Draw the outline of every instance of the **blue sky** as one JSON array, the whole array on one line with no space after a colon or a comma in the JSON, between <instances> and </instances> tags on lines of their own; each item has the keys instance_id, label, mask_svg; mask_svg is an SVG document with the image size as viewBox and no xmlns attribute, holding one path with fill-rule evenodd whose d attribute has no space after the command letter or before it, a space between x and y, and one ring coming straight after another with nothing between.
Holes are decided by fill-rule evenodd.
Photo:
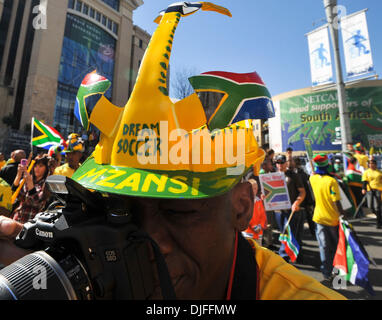
<instances>
[{"instance_id":1,"label":"blue sky","mask_svg":"<svg viewBox=\"0 0 382 320\"><path fill-rule=\"evenodd\" d=\"M307 40L305 34L326 23L323 0L213 0L211 2L228 8L232 14L232 18L214 12L200 11L181 20L175 35L175 39L170 63L173 73L183 68L192 69L199 73L210 71L228 71L242 73L257 71L263 79L272 95L311 86L311 79ZM338 0L338 4L344 6L348 14L367 8L367 17L371 46L375 69L378 75L382 68L382 38L380 34L382 27L382 0ZM144 4L134 11L133 22L137 25L151 34L155 31L157 25L153 22L159 11L176 1L166 0L144 0ZM345 64L342 58L343 70Z\"/></svg>"}]
</instances>

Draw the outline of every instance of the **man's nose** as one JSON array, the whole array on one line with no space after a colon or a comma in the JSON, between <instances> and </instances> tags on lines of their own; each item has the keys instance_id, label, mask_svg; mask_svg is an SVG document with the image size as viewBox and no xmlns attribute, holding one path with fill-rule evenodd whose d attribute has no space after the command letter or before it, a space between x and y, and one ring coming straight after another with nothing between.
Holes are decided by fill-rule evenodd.
<instances>
[{"instance_id":1,"label":"man's nose","mask_svg":"<svg viewBox=\"0 0 382 320\"><path fill-rule=\"evenodd\" d=\"M154 217L152 216L143 223L143 228L150 237L156 242L160 249L161 253L165 256L172 252L174 248L174 242L169 229L166 223L163 218L163 217L159 214Z\"/></svg>"}]
</instances>

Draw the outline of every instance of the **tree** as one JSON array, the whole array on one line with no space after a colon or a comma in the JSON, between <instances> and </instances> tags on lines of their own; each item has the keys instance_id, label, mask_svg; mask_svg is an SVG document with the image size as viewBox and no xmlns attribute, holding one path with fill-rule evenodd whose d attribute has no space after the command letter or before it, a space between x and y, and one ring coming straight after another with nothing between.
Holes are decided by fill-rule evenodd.
<instances>
[{"instance_id":1,"label":"tree","mask_svg":"<svg viewBox=\"0 0 382 320\"><path fill-rule=\"evenodd\" d=\"M175 72L173 78L171 78L170 87L171 85L171 96L174 98L181 99L185 98L195 92L191 85L188 79L191 77L199 74L195 67L183 67Z\"/></svg>"}]
</instances>

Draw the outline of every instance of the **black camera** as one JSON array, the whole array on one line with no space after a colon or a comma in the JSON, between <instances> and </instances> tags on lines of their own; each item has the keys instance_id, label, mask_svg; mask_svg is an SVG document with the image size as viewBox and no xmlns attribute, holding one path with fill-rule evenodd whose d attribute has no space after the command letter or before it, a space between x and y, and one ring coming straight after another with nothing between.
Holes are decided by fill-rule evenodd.
<instances>
[{"instance_id":1,"label":"black camera","mask_svg":"<svg viewBox=\"0 0 382 320\"><path fill-rule=\"evenodd\" d=\"M148 299L155 289L154 272L158 274L163 299L176 299L165 262L156 243L133 223L132 215L115 196L89 191L71 179L63 176L48 176L46 183L57 199L47 210L36 215L34 219L25 223L15 242L17 246L33 251L0 271L0 300L89 300L124 299L143 300ZM155 264L150 257L150 250L154 254Z\"/></svg>"}]
</instances>

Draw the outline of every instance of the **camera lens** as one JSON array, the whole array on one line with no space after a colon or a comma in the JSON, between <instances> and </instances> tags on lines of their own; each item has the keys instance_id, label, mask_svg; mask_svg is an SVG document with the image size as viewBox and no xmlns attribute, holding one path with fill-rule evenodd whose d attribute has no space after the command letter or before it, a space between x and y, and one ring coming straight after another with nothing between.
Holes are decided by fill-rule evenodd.
<instances>
[{"instance_id":1,"label":"camera lens","mask_svg":"<svg viewBox=\"0 0 382 320\"><path fill-rule=\"evenodd\" d=\"M28 255L1 270L0 273L0 300L74 300L91 299L91 288L83 268L77 259L72 256L67 256L59 263L44 251L39 251Z\"/></svg>"}]
</instances>

